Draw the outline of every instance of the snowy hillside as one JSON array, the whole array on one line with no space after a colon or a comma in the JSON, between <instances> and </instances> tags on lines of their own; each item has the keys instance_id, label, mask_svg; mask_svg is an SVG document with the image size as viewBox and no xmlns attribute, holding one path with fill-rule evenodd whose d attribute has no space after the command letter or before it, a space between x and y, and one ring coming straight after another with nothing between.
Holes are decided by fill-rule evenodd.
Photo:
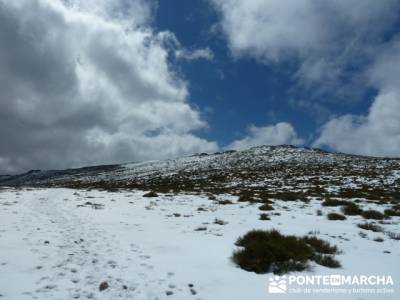
<instances>
[{"instance_id":1,"label":"snowy hillside","mask_svg":"<svg viewBox=\"0 0 400 300\"><path fill-rule=\"evenodd\" d=\"M400 265L400 161L329 153L314 149L297 148L288 146L268 147L264 146L242 151L198 155L171 160L55 171L34 171L21 175L0 177L0 246L0 299L139 299L253 300L264 299L399 299ZM241 248L235 245L237 239L253 229L268 230L275 229L285 235L321 239L337 249L336 254L313 257L303 271L289 271L286 275L380 275L391 276L395 284L375 291L331 292L316 292L310 295L294 290L283 295L269 294L268 284L273 272L256 272L238 265L231 256ZM334 258L339 265L324 261L320 258ZM368 289L372 286L362 285L348 288Z\"/></svg>"}]
</instances>

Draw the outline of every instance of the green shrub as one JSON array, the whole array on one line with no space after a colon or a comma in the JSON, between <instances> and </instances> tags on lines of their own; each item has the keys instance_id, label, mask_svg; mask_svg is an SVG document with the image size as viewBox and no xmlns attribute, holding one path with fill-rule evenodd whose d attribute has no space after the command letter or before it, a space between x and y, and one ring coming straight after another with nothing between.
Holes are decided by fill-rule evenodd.
<instances>
[{"instance_id":1,"label":"green shrub","mask_svg":"<svg viewBox=\"0 0 400 300\"><path fill-rule=\"evenodd\" d=\"M372 239L377 242L382 242L385 240L383 238L379 237Z\"/></svg>"},{"instance_id":2,"label":"green shrub","mask_svg":"<svg viewBox=\"0 0 400 300\"><path fill-rule=\"evenodd\" d=\"M308 202L309 200L306 194L302 192L283 191L282 192L278 192L274 194L271 194L271 197L284 201L299 201Z\"/></svg>"},{"instance_id":3,"label":"green shrub","mask_svg":"<svg viewBox=\"0 0 400 300\"><path fill-rule=\"evenodd\" d=\"M350 203L350 204L343 206L341 210L346 215L360 215L362 213L362 209L356 204L354 203Z\"/></svg>"},{"instance_id":4,"label":"green shrub","mask_svg":"<svg viewBox=\"0 0 400 300\"><path fill-rule=\"evenodd\" d=\"M315 237L298 237L291 235L286 236L275 230L266 231L258 230L252 230L237 240L236 246L243 247L233 253L232 260L241 268L247 271L258 273L265 273L272 272L275 274L282 274L294 271L301 271L309 268L309 261L314 261L319 264L337 267L341 264L329 262L330 258L325 257L327 253L337 253L337 248L324 241L320 240Z\"/></svg>"},{"instance_id":5,"label":"green shrub","mask_svg":"<svg viewBox=\"0 0 400 300\"><path fill-rule=\"evenodd\" d=\"M227 222L221 219L216 218L215 217L214 224L220 225L224 225L229 224Z\"/></svg>"},{"instance_id":6,"label":"green shrub","mask_svg":"<svg viewBox=\"0 0 400 300\"><path fill-rule=\"evenodd\" d=\"M368 211L363 211L361 215L366 219L372 219L381 220L385 218L385 215L378 211L374 210L366 210Z\"/></svg>"},{"instance_id":7,"label":"green shrub","mask_svg":"<svg viewBox=\"0 0 400 300\"><path fill-rule=\"evenodd\" d=\"M239 197L238 201L241 202L248 202L252 203L257 202L262 202L254 197L254 192L250 191L242 191L239 193Z\"/></svg>"},{"instance_id":8,"label":"green shrub","mask_svg":"<svg viewBox=\"0 0 400 300\"><path fill-rule=\"evenodd\" d=\"M334 259L332 255L316 255L314 259L315 262L326 267L331 268L340 268L341 266L340 262L335 259Z\"/></svg>"},{"instance_id":9,"label":"green shrub","mask_svg":"<svg viewBox=\"0 0 400 300\"><path fill-rule=\"evenodd\" d=\"M398 233L388 231L386 232L385 232L388 236L390 239L396 240L400 240L400 234Z\"/></svg>"},{"instance_id":10,"label":"green shrub","mask_svg":"<svg viewBox=\"0 0 400 300\"><path fill-rule=\"evenodd\" d=\"M382 232L383 230L384 229L380 226L376 225L373 223L366 223L368 222L364 223L357 224L358 227L362 229L371 231L376 232Z\"/></svg>"},{"instance_id":11,"label":"green shrub","mask_svg":"<svg viewBox=\"0 0 400 300\"><path fill-rule=\"evenodd\" d=\"M347 218L344 215L336 213L329 213L327 216L328 220L344 220Z\"/></svg>"},{"instance_id":12,"label":"green shrub","mask_svg":"<svg viewBox=\"0 0 400 300\"><path fill-rule=\"evenodd\" d=\"M331 246L327 241L323 240L320 239L314 236L305 236L303 239L304 243L305 242L313 248L318 252L324 254L334 254L338 252L338 250L336 246Z\"/></svg>"},{"instance_id":13,"label":"green shrub","mask_svg":"<svg viewBox=\"0 0 400 300\"><path fill-rule=\"evenodd\" d=\"M218 204L222 205L226 205L233 204L233 202L229 200L225 199L227 200L218 200Z\"/></svg>"},{"instance_id":14,"label":"green shrub","mask_svg":"<svg viewBox=\"0 0 400 300\"><path fill-rule=\"evenodd\" d=\"M268 215L268 214L263 213L261 214L260 215L259 220L271 220L269 216Z\"/></svg>"},{"instance_id":15,"label":"green shrub","mask_svg":"<svg viewBox=\"0 0 400 300\"><path fill-rule=\"evenodd\" d=\"M327 206L331 207L336 206L347 205L351 204L349 202L344 200L331 199L327 199L320 204L323 206Z\"/></svg>"},{"instance_id":16,"label":"green shrub","mask_svg":"<svg viewBox=\"0 0 400 300\"><path fill-rule=\"evenodd\" d=\"M149 192L144 194L143 193L143 197L158 197L158 194L156 192L152 191Z\"/></svg>"},{"instance_id":17,"label":"green shrub","mask_svg":"<svg viewBox=\"0 0 400 300\"><path fill-rule=\"evenodd\" d=\"M259 205L259 210L266 211L270 211L275 209L269 204L266 203L262 204L260 207Z\"/></svg>"},{"instance_id":18,"label":"green shrub","mask_svg":"<svg viewBox=\"0 0 400 300\"><path fill-rule=\"evenodd\" d=\"M389 209L385 209L384 212L385 215L389 217L392 216L400 216L400 212L399 210Z\"/></svg>"}]
</instances>

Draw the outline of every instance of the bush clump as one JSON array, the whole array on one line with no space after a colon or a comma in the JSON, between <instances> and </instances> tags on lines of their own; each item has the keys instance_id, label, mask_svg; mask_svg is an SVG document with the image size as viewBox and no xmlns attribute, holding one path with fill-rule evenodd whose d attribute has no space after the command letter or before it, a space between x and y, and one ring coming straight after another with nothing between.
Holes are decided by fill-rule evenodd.
<instances>
[{"instance_id":1,"label":"bush clump","mask_svg":"<svg viewBox=\"0 0 400 300\"><path fill-rule=\"evenodd\" d=\"M375 223L371 223L365 222L367 223L363 223L357 224L358 227L362 229L371 231L376 232L383 232L383 227L373 224Z\"/></svg>"},{"instance_id":2,"label":"bush clump","mask_svg":"<svg viewBox=\"0 0 400 300\"><path fill-rule=\"evenodd\" d=\"M400 212L399 210L389 209L385 209L384 212L385 216L389 217L394 216L400 216Z\"/></svg>"},{"instance_id":3,"label":"bush clump","mask_svg":"<svg viewBox=\"0 0 400 300\"><path fill-rule=\"evenodd\" d=\"M275 209L270 205L271 204L265 203L263 204L260 206L259 205L259 210L266 211L270 211Z\"/></svg>"},{"instance_id":4,"label":"bush clump","mask_svg":"<svg viewBox=\"0 0 400 300\"><path fill-rule=\"evenodd\" d=\"M261 214L260 215L259 220L265 220L263 221L267 220L271 220L268 214L264 213L263 213Z\"/></svg>"},{"instance_id":5,"label":"bush clump","mask_svg":"<svg viewBox=\"0 0 400 300\"><path fill-rule=\"evenodd\" d=\"M261 202L260 200L255 198L254 193L254 192L246 190L242 191L237 195L239 196L238 201L241 202L245 202L256 203Z\"/></svg>"},{"instance_id":6,"label":"bush clump","mask_svg":"<svg viewBox=\"0 0 400 300\"><path fill-rule=\"evenodd\" d=\"M349 202L344 200L331 199L327 199L320 204L323 206L327 206L331 207L336 206L349 205Z\"/></svg>"},{"instance_id":7,"label":"bush clump","mask_svg":"<svg viewBox=\"0 0 400 300\"><path fill-rule=\"evenodd\" d=\"M218 200L218 204L223 205L228 205L233 204L233 202L229 200L225 199L227 200Z\"/></svg>"},{"instance_id":8,"label":"bush clump","mask_svg":"<svg viewBox=\"0 0 400 300\"><path fill-rule=\"evenodd\" d=\"M372 219L381 220L386 218L386 216L380 212L376 210L366 210L368 211L363 211L361 215L366 219Z\"/></svg>"},{"instance_id":9,"label":"bush clump","mask_svg":"<svg viewBox=\"0 0 400 300\"><path fill-rule=\"evenodd\" d=\"M143 193L143 197L158 197L158 194L156 192L152 191L149 192L144 194Z\"/></svg>"},{"instance_id":10,"label":"bush clump","mask_svg":"<svg viewBox=\"0 0 400 300\"><path fill-rule=\"evenodd\" d=\"M327 242L314 237L298 237L291 235L282 235L279 231L275 230L264 231L262 230L252 230L237 240L236 246L243 247L233 253L232 260L241 268L247 271L258 273L265 273L272 272L275 274L282 274L294 271L301 271L309 268L309 262L314 261L319 264L328 266L339 267L340 263L335 260L331 254L337 253L337 248L331 245Z\"/></svg>"},{"instance_id":11,"label":"bush clump","mask_svg":"<svg viewBox=\"0 0 400 300\"><path fill-rule=\"evenodd\" d=\"M344 215L336 213L331 213L327 214L327 216L328 220L344 220L347 218Z\"/></svg>"},{"instance_id":12,"label":"bush clump","mask_svg":"<svg viewBox=\"0 0 400 300\"><path fill-rule=\"evenodd\" d=\"M342 207L342 212L346 215L359 215L363 212L361 208L356 204L355 203L351 203Z\"/></svg>"}]
</instances>

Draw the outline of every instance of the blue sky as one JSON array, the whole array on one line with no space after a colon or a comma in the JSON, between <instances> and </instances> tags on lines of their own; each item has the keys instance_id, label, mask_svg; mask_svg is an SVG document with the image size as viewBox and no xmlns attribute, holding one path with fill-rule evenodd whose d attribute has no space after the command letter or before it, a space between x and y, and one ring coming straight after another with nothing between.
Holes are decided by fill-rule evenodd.
<instances>
[{"instance_id":1,"label":"blue sky","mask_svg":"<svg viewBox=\"0 0 400 300\"><path fill-rule=\"evenodd\" d=\"M154 22L158 30L171 30L183 45L190 49L209 47L215 56L213 60L199 60L180 63L179 68L190 83L190 100L200 108L209 124L209 128L199 133L207 139L216 140L222 145L228 145L234 140L246 135L246 128L251 124L258 126L272 125L282 121L292 123L298 134L303 137L306 145L310 146L318 135L318 130L322 124L334 115L350 114L363 115L367 114L376 92L375 88L365 87L350 101L345 101L333 92L319 96L324 112L299 107L293 104L297 100L314 96L310 92L298 87L293 76L296 70L298 62L294 61L280 64L262 64L253 58L236 59L231 53L226 41L226 37L219 32L213 32L213 27L220 21L220 17L209 1L199 0L189 1L177 0L172 7L167 1L159 1L156 16ZM388 39L398 32L388 32ZM359 71L356 65L354 71Z\"/></svg>"},{"instance_id":2,"label":"blue sky","mask_svg":"<svg viewBox=\"0 0 400 300\"><path fill-rule=\"evenodd\" d=\"M21 172L31 169L54 169L170 158L202 152L214 152L226 149L245 149L253 146L288 144L318 147L334 151L364 155L400 157L400 2L396 0L346 0L326 1L304 0L179 0L171 1L149 0L22 0L18 1L2 1L0 8L0 78L0 140L0 174Z\"/></svg>"}]
</instances>

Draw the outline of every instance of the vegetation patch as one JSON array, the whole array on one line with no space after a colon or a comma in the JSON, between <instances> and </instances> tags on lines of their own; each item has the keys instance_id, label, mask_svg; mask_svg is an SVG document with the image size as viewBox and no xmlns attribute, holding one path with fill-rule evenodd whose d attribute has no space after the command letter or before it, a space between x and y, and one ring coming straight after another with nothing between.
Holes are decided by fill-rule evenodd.
<instances>
[{"instance_id":1,"label":"vegetation patch","mask_svg":"<svg viewBox=\"0 0 400 300\"><path fill-rule=\"evenodd\" d=\"M393 232L388 231L386 232L385 232L390 239L396 240L400 240L400 234Z\"/></svg>"},{"instance_id":2,"label":"vegetation patch","mask_svg":"<svg viewBox=\"0 0 400 300\"><path fill-rule=\"evenodd\" d=\"M144 194L143 193L143 197L158 197L158 194L156 192L152 191L149 192Z\"/></svg>"},{"instance_id":3,"label":"vegetation patch","mask_svg":"<svg viewBox=\"0 0 400 300\"><path fill-rule=\"evenodd\" d=\"M263 204L260 206L259 205L259 210L266 211L270 211L275 209L270 205L271 204L265 203Z\"/></svg>"},{"instance_id":4,"label":"vegetation patch","mask_svg":"<svg viewBox=\"0 0 400 300\"><path fill-rule=\"evenodd\" d=\"M391 209L385 209L384 212L385 216L389 217L394 216L400 216L400 212L399 210Z\"/></svg>"},{"instance_id":5,"label":"vegetation patch","mask_svg":"<svg viewBox=\"0 0 400 300\"><path fill-rule=\"evenodd\" d=\"M309 200L306 193L300 192L282 191L269 195L273 198L278 199L284 201L299 201L308 202Z\"/></svg>"},{"instance_id":6,"label":"vegetation patch","mask_svg":"<svg viewBox=\"0 0 400 300\"><path fill-rule=\"evenodd\" d=\"M229 200L225 199L227 200L218 200L218 204L222 205L226 205L233 204L233 202Z\"/></svg>"},{"instance_id":7,"label":"vegetation patch","mask_svg":"<svg viewBox=\"0 0 400 300\"><path fill-rule=\"evenodd\" d=\"M373 223L369 223L367 222L365 223L357 224L358 227L362 229L371 231L376 232L381 232L383 231L383 227L380 226Z\"/></svg>"},{"instance_id":8,"label":"vegetation patch","mask_svg":"<svg viewBox=\"0 0 400 300\"><path fill-rule=\"evenodd\" d=\"M338 213L331 213L327 214L328 221L329 220L344 220L347 218L343 215Z\"/></svg>"},{"instance_id":9,"label":"vegetation patch","mask_svg":"<svg viewBox=\"0 0 400 300\"><path fill-rule=\"evenodd\" d=\"M361 215L363 211L358 205L354 203L350 203L350 204L343 206L341 210L346 215Z\"/></svg>"},{"instance_id":10,"label":"vegetation patch","mask_svg":"<svg viewBox=\"0 0 400 300\"><path fill-rule=\"evenodd\" d=\"M259 220L271 220L268 214L264 213L260 214Z\"/></svg>"},{"instance_id":11,"label":"vegetation patch","mask_svg":"<svg viewBox=\"0 0 400 300\"><path fill-rule=\"evenodd\" d=\"M327 199L321 203L322 206L326 206L331 207L336 206L349 205L350 203L350 202L343 200L331 199Z\"/></svg>"},{"instance_id":12,"label":"vegetation patch","mask_svg":"<svg viewBox=\"0 0 400 300\"><path fill-rule=\"evenodd\" d=\"M366 219L370 219L381 220L387 218L387 216L386 216L380 212L376 210L366 210L368 211L363 211L361 215Z\"/></svg>"},{"instance_id":13,"label":"vegetation patch","mask_svg":"<svg viewBox=\"0 0 400 300\"><path fill-rule=\"evenodd\" d=\"M275 274L282 274L294 271L301 271L309 268L310 261L329 267L340 267L340 263L334 259L333 254L338 253L337 247L331 245L327 242L314 237L298 237L291 235L282 235L279 231L275 230L264 231L262 230L252 230L237 240L235 245L241 247L233 253L232 259L234 263L244 270L259 273L265 273L272 272Z\"/></svg>"},{"instance_id":14,"label":"vegetation patch","mask_svg":"<svg viewBox=\"0 0 400 300\"><path fill-rule=\"evenodd\" d=\"M220 225L224 225L229 224L227 222L221 219L216 218L215 217L214 224Z\"/></svg>"}]
</instances>

